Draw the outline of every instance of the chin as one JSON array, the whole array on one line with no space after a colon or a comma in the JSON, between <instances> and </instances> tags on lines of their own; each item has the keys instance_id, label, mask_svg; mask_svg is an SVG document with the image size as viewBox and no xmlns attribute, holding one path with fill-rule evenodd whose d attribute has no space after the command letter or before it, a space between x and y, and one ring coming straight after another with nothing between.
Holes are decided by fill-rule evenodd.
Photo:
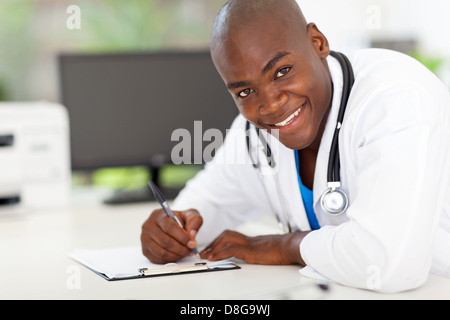
<instances>
[{"instance_id":1,"label":"chin","mask_svg":"<svg viewBox=\"0 0 450 320\"><path fill-rule=\"evenodd\" d=\"M292 141L292 139L283 139L281 136L278 140L286 147L293 150L298 150L303 149L307 147L312 143L310 142L299 142L298 138L297 140Z\"/></svg>"},{"instance_id":2,"label":"chin","mask_svg":"<svg viewBox=\"0 0 450 320\"><path fill-rule=\"evenodd\" d=\"M280 134L279 136L274 135L284 146L290 149L295 150L300 150L306 148L311 145L314 140L315 135L313 134L306 134L303 132L302 134L290 135L284 135Z\"/></svg>"}]
</instances>

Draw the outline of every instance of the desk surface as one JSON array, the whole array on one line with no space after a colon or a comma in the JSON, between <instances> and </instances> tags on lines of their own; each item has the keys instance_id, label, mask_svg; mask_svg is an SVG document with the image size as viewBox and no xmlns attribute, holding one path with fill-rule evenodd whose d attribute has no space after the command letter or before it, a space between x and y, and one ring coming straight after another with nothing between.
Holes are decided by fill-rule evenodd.
<instances>
[{"instance_id":1,"label":"desk surface","mask_svg":"<svg viewBox=\"0 0 450 320\"><path fill-rule=\"evenodd\" d=\"M298 266L267 266L240 264L243 269L209 273L190 274L162 277L108 282L83 266L68 258L68 253L77 248L101 248L140 245L141 225L156 205L152 203L131 205L109 206L98 204L73 205L66 208L11 213L0 208L0 299L206 299L450 299L450 279L430 275L426 284L418 289L397 294L383 294L331 284L328 292L321 291L313 280L300 276Z\"/></svg>"}]
</instances>

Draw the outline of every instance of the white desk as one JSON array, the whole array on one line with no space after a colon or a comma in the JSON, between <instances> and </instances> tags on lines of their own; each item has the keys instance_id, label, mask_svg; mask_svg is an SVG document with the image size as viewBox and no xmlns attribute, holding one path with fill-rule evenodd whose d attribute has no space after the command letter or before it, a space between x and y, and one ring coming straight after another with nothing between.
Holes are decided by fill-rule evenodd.
<instances>
[{"instance_id":1,"label":"white desk","mask_svg":"<svg viewBox=\"0 0 450 320\"><path fill-rule=\"evenodd\" d=\"M328 294L319 290L314 281L299 275L297 266L265 266L241 264L242 269L226 271L118 281L109 282L69 258L67 254L75 248L99 248L140 245L140 227L156 204L147 204L120 206L107 206L99 204L78 205L66 208L11 214L0 211L0 299L193 299L450 299L450 279L430 275L427 283L420 288L412 291L388 295L331 284Z\"/></svg>"}]
</instances>

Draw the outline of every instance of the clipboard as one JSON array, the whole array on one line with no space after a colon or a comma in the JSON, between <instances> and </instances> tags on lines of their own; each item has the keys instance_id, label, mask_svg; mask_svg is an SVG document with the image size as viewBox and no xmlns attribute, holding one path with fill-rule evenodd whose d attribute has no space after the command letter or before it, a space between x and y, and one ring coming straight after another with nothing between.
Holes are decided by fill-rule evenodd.
<instances>
[{"instance_id":1,"label":"clipboard","mask_svg":"<svg viewBox=\"0 0 450 320\"><path fill-rule=\"evenodd\" d=\"M197 257L193 256L184 258L176 263L160 264L152 264L142 253L140 247L120 247L118 248L94 249L78 249L68 255L69 257L83 265L106 280L111 281L152 277L176 275L203 272L210 272L227 270L240 269L240 267L230 260L211 261L203 260L199 261Z\"/></svg>"}]
</instances>

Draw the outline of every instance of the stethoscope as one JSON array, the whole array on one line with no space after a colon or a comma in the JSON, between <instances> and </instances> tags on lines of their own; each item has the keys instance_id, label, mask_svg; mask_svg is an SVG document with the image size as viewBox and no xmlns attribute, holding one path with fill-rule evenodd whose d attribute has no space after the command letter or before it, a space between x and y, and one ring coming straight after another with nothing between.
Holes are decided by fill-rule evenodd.
<instances>
[{"instance_id":1,"label":"stethoscope","mask_svg":"<svg viewBox=\"0 0 450 320\"><path fill-rule=\"evenodd\" d=\"M349 201L345 192L341 189L339 147L338 139L350 93L354 82L354 76L351 64L347 57L342 53L331 51L330 54L338 60L343 72L343 84L342 95L335 129L330 149L327 173L327 188L320 198L320 205L324 212L331 215L339 215L346 211L348 207ZM275 214L280 225L286 233L292 229L288 221L287 207L281 192L275 168L276 164L270 146L259 131L259 128L255 127L258 138L259 136L256 157L254 160L251 150L249 134L246 135L246 141L247 147L253 166L257 169L261 176L262 165L259 156L261 150L265 156L268 164L272 171L281 205L282 213L282 217L277 213L273 204L269 201L272 210ZM270 199L269 193L263 182L263 185L266 195ZM247 120L246 127L246 132L249 133L250 124Z\"/></svg>"}]
</instances>

